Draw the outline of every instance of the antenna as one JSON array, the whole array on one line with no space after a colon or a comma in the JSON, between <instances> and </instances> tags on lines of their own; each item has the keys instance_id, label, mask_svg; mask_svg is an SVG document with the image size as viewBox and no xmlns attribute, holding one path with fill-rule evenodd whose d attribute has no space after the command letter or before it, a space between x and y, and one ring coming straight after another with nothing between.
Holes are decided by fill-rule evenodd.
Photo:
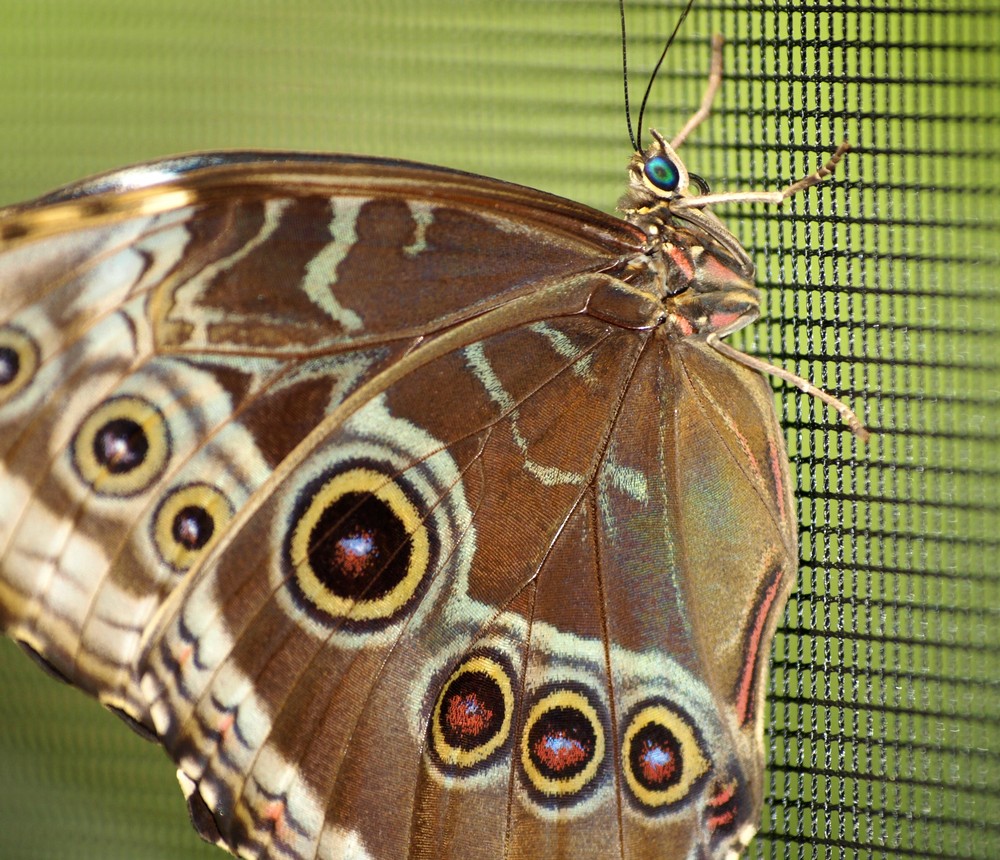
<instances>
[{"instance_id":1,"label":"antenna","mask_svg":"<svg viewBox=\"0 0 1000 860\"><path fill-rule=\"evenodd\" d=\"M619 6L621 25L624 99L627 129L631 145L636 152L641 152L641 139L643 118L652 87L669 49L678 33L683 22L692 8L694 0L689 0L673 29L650 76L640 107L637 124L634 129L631 119L631 110L629 100L628 68L627 63L627 39L624 0L619 0ZM638 138L634 132L638 130Z\"/></svg>"},{"instance_id":2,"label":"antenna","mask_svg":"<svg viewBox=\"0 0 1000 860\"><path fill-rule=\"evenodd\" d=\"M619 0L619 5L621 29L622 59L623 75L624 103L626 122L629 139L634 151L639 152L640 148L635 136L632 125L629 94L629 81L627 57L627 38L624 0Z\"/></svg>"}]
</instances>

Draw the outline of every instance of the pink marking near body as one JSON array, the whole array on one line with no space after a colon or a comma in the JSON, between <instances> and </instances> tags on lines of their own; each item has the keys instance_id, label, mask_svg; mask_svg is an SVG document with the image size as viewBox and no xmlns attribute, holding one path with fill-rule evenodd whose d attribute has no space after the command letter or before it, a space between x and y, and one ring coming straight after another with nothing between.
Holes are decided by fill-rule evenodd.
<instances>
[{"instance_id":1,"label":"pink marking near body","mask_svg":"<svg viewBox=\"0 0 1000 860\"><path fill-rule=\"evenodd\" d=\"M686 337L695 333L695 329L691 323L687 318L672 313L668 318L675 331L679 333L682 337Z\"/></svg>"},{"instance_id":2,"label":"pink marking near body","mask_svg":"<svg viewBox=\"0 0 1000 860\"><path fill-rule=\"evenodd\" d=\"M740 725L744 725L749 718L753 697L753 690L761 643L768 618L778 596L782 579L779 568L772 580L766 587L760 601L748 639L743 670L737 689L737 714Z\"/></svg>"},{"instance_id":3,"label":"pink marking near body","mask_svg":"<svg viewBox=\"0 0 1000 860\"><path fill-rule=\"evenodd\" d=\"M217 730L221 736L225 736L233 725L235 721L234 717L230 712L220 717L217 722Z\"/></svg>"},{"instance_id":4,"label":"pink marking near body","mask_svg":"<svg viewBox=\"0 0 1000 860\"><path fill-rule=\"evenodd\" d=\"M190 661L193 655L193 646L189 645L185 645L177 654L177 662L182 667Z\"/></svg>"},{"instance_id":5,"label":"pink marking near body","mask_svg":"<svg viewBox=\"0 0 1000 860\"><path fill-rule=\"evenodd\" d=\"M715 331L727 331L739 320L745 315L741 312L734 312L720 312L711 314L709 320L711 329Z\"/></svg>"},{"instance_id":6,"label":"pink marking near body","mask_svg":"<svg viewBox=\"0 0 1000 860\"><path fill-rule=\"evenodd\" d=\"M705 276L721 283L730 283L734 281L741 284L745 283L745 279L736 272L724 265L716 258L710 255L703 255L701 259L701 267Z\"/></svg>"},{"instance_id":7,"label":"pink marking near body","mask_svg":"<svg viewBox=\"0 0 1000 860\"><path fill-rule=\"evenodd\" d=\"M675 247L669 247L668 255L671 260L684 276L689 281L693 280L695 275L694 269L688 256L681 248Z\"/></svg>"}]
</instances>

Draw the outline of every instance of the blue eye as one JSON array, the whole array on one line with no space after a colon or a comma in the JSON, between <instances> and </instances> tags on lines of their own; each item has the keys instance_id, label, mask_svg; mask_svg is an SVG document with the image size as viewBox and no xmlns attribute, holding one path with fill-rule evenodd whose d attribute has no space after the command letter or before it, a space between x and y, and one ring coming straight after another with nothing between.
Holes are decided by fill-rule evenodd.
<instances>
[{"instance_id":1,"label":"blue eye","mask_svg":"<svg viewBox=\"0 0 1000 860\"><path fill-rule=\"evenodd\" d=\"M664 191L673 191L677 188L680 177L676 166L664 156L656 156L646 161L643 169L646 176L655 187Z\"/></svg>"}]
</instances>

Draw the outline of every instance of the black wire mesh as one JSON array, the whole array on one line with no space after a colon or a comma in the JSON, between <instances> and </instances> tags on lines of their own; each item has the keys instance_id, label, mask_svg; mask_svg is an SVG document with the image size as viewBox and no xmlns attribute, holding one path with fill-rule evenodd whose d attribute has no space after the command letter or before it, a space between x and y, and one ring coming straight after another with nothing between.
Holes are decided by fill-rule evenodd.
<instances>
[{"instance_id":1,"label":"black wire mesh","mask_svg":"<svg viewBox=\"0 0 1000 860\"><path fill-rule=\"evenodd\" d=\"M799 583L775 643L766 729L770 763L763 830L748 855L771 858L1000 858L1000 306L996 162L1000 107L1000 10L995 2L697 2L655 89L648 121L668 133L679 127L701 98L712 31L726 35L726 77L716 114L684 147L685 162L718 189L778 187L817 166L846 134L856 147L834 179L777 211L756 207L722 213L757 262L767 297L764 318L745 334L742 344L820 383L860 409L876 436L861 447L814 400L779 388L797 486L802 549ZM8 145L0 178L5 200L40 192L74 176L168 152L225 145L321 148L388 154L438 162L538 185L609 209L621 191L627 148L621 112L616 19L613 0L505 3L389 0L349 10L323 3L232 3L224 15L204 16L198 9L78 1L21 7L7 37L20 60L0 90L0 124L6 115ZM162 758L154 753L148 778L119 726L91 723L91 709L67 712L65 699L3 649L0 762L10 776L0 788L0 856L194 856L196 837L156 830L165 806L175 815L164 827L184 829L182 805ZM684 3L628 3L635 90ZM131 802L159 779L165 799L90 812L118 787ZM52 811L60 809L69 848L47 840L59 828Z\"/></svg>"}]
</instances>

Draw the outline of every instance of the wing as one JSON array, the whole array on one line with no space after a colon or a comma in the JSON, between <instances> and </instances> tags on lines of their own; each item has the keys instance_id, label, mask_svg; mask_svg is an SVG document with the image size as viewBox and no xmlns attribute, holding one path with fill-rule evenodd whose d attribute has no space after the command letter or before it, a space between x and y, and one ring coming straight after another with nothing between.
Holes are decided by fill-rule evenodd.
<instances>
[{"instance_id":1,"label":"wing","mask_svg":"<svg viewBox=\"0 0 1000 860\"><path fill-rule=\"evenodd\" d=\"M721 857L750 838L762 792L761 696L768 644L794 574L795 542L785 459L768 386L761 377L656 324L628 263L642 251L643 234L619 220L536 191L441 169L371 159L244 154L163 162L101 178L3 213L0 265L0 451L0 620L52 669L152 733L176 760L198 831L243 856L352 858Z\"/></svg>"},{"instance_id":2,"label":"wing","mask_svg":"<svg viewBox=\"0 0 1000 860\"><path fill-rule=\"evenodd\" d=\"M125 699L139 639L157 605L193 563L210 528L214 535L333 407L366 380L377 377L425 338L552 283L606 266L636 238L634 229L616 225L617 249L598 243L599 225L618 221L564 201L549 209L518 187L430 167L358 159L263 156L247 154L156 163L109 175L3 212L4 253L0 259L0 345L7 362L0 392L4 491L0 527L5 572L2 603L5 625L63 675L116 706ZM141 468L128 461L109 468L108 457L133 424L142 425L148 450ZM172 517L192 506L206 511L213 524L200 527L189 517L180 543L170 533ZM61 607L49 586L53 575L74 583L73 607ZM200 490L173 478L187 462ZM587 302L585 288L567 301Z\"/></svg>"}]
</instances>

